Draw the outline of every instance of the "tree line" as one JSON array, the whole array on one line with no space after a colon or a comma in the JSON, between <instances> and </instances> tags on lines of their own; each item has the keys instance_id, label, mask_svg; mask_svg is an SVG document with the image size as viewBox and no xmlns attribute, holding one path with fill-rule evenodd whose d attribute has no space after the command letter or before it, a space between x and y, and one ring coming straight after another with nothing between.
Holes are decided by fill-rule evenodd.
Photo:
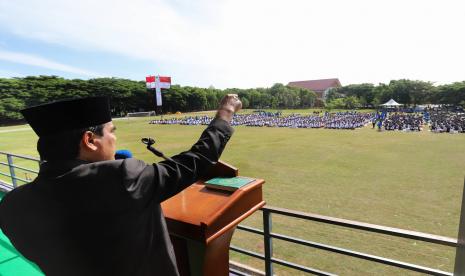
<instances>
[{"instance_id":1,"label":"tree line","mask_svg":"<svg viewBox=\"0 0 465 276\"><path fill-rule=\"evenodd\" d=\"M226 94L234 93L239 95L243 103L243 107L257 109L265 108L284 109L309 108L313 107L340 108L374 107L392 98L401 103L412 105L430 103L439 103L457 105L465 105L465 81L439 86L435 86L430 82L406 80L394 80L387 84L357 84L349 85L329 91L325 102L318 98L314 92L306 89L291 87L279 83L267 88L260 88L240 89L234 88L222 89L172 85L170 89L163 92L163 112L183 112L211 110L216 108L220 99ZM22 78L0 78L0 124L8 124L17 122L23 119L19 111L24 108L57 100L95 96L108 96L111 102L112 114L116 116L124 116L128 113L154 110L155 102L154 92L146 89L145 82L116 78L99 78L86 80L76 79L66 79L55 76L29 76Z\"/></svg>"},{"instance_id":2,"label":"tree line","mask_svg":"<svg viewBox=\"0 0 465 276\"><path fill-rule=\"evenodd\" d=\"M358 84L353 84L345 86L329 91L326 101L326 108L358 108L362 107L375 108L391 99L393 99L402 104L410 106L414 106L422 104L442 104L465 107L465 81L436 86L431 82L403 79L398 80L393 80L386 84L381 83L376 86L370 83Z\"/></svg>"},{"instance_id":3,"label":"tree line","mask_svg":"<svg viewBox=\"0 0 465 276\"><path fill-rule=\"evenodd\" d=\"M66 79L55 76L30 76L22 78L0 78L0 124L14 123L23 119L19 111L24 108L57 100L96 96L109 96L113 116L124 116L130 112L154 111L155 103L155 93L146 89L145 82L116 78L99 78L86 80L76 79ZM243 108L306 108L313 107L317 98L314 92L304 89L288 87L281 84L277 84L270 88L242 89L217 89L213 87L205 88L186 86L172 85L170 89L162 92L163 96L163 112L182 112L199 111L216 109L220 100L225 94L232 93L239 94L243 103Z\"/></svg>"}]
</instances>

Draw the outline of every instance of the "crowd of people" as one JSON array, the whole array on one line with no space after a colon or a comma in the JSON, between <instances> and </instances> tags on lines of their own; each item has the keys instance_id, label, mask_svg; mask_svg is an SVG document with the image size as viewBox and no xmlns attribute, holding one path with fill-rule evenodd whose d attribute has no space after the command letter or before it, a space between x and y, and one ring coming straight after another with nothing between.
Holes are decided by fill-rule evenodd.
<instances>
[{"instance_id":1,"label":"crowd of people","mask_svg":"<svg viewBox=\"0 0 465 276\"><path fill-rule=\"evenodd\" d=\"M369 113L347 112L341 112L339 113L326 113L324 117L326 120L325 124L325 128L336 129L351 129L360 128L364 126L370 122L374 116L374 113Z\"/></svg>"},{"instance_id":2,"label":"crowd of people","mask_svg":"<svg viewBox=\"0 0 465 276\"><path fill-rule=\"evenodd\" d=\"M387 113L381 123L378 122L378 128L384 128L384 130L395 131L393 130L402 131L421 131L423 127L424 123L424 114L394 113ZM374 128L374 123L373 126Z\"/></svg>"},{"instance_id":3,"label":"crowd of people","mask_svg":"<svg viewBox=\"0 0 465 276\"><path fill-rule=\"evenodd\" d=\"M424 127L429 127L432 132L437 133L465 133L465 113L446 111L439 111L416 113L392 112L366 113L362 113L354 111L331 113L327 112L315 113L308 115L292 114L283 116L281 112L272 113L270 112L255 112L251 114L235 114L231 123L234 126L263 127L313 128L340 129L356 129L364 126L371 122L373 127L384 131L394 131L413 132L422 131ZM190 116L182 118L173 118L157 120L152 120L149 124L168 124L191 125L208 125L213 118L205 115L203 116Z\"/></svg>"},{"instance_id":4,"label":"crowd of people","mask_svg":"<svg viewBox=\"0 0 465 276\"><path fill-rule=\"evenodd\" d=\"M424 126L429 128L431 132L438 133L465 133L465 113L446 110L436 110L434 111L425 111L421 113L386 112L378 113L372 119L373 128L377 127L379 131L383 130L394 131L421 131Z\"/></svg>"},{"instance_id":5,"label":"crowd of people","mask_svg":"<svg viewBox=\"0 0 465 276\"><path fill-rule=\"evenodd\" d=\"M344 112L332 113L326 112L321 116L317 114L308 115L292 114L283 117L280 112L274 113L261 112L250 114L235 114L231 123L233 126L266 127L278 127L301 128L318 128L341 129L356 129L364 126L372 120L374 113L361 113L353 111ZM169 124L192 125L208 125L213 118L206 116L191 116L180 119L173 118L158 120L152 120L149 124Z\"/></svg>"},{"instance_id":6,"label":"crowd of people","mask_svg":"<svg viewBox=\"0 0 465 276\"><path fill-rule=\"evenodd\" d=\"M430 127L432 132L439 133L465 133L465 113L438 111L440 112L435 112L430 114L430 121L431 119Z\"/></svg>"}]
</instances>

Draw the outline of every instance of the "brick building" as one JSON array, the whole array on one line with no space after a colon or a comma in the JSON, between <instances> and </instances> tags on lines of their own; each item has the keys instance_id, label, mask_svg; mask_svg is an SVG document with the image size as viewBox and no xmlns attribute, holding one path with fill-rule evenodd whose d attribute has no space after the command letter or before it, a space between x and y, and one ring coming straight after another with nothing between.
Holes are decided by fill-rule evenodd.
<instances>
[{"instance_id":1,"label":"brick building","mask_svg":"<svg viewBox=\"0 0 465 276\"><path fill-rule=\"evenodd\" d=\"M301 88L305 88L311 90L315 92L318 98L324 101L326 98L327 93L328 93L331 88L337 88L342 86L340 82L337 78L333 78L331 79L322 79L316 80L298 81L290 82L289 81L288 86Z\"/></svg>"}]
</instances>

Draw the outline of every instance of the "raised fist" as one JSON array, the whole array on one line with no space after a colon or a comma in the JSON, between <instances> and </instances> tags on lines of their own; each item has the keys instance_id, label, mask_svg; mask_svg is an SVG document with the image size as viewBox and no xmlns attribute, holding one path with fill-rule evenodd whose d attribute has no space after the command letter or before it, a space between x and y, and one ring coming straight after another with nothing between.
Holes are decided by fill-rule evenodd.
<instances>
[{"instance_id":1,"label":"raised fist","mask_svg":"<svg viewBox=\"0 0 465 276\"><path fill-rule=\"evenodd\" d=\"M238 111L242 108L242 103L239 99L238 95L236 94L228 94L224 96L220 102L219 108L217 109L222 110L227 110L233 113L237 112Z\"/></svg>"}]
</instances>

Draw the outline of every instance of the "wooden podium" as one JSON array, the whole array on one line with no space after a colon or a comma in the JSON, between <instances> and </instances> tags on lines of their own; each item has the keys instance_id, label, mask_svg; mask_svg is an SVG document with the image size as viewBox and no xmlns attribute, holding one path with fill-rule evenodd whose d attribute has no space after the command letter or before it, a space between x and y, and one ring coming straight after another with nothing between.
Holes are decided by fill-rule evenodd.
<instances>
[{"instance_id":1,"label":"wooden podium","mask_svg":"<svg viewBox=\"0 0 465 276\"><path fill-rule=\"evenodd\" d=\"M182 276L216 276L229 275L229 248L231 239L236 226L242 221L265 204L262 198L262 187L264 180L258 179L233 192L215 190L206 188L203 182L214 177L233 177L238 175L238 169L220 161L207 175L204 179L198 181L175 196L161 203L174 248L179 271Z\"/></svg>"}]
</instances>

